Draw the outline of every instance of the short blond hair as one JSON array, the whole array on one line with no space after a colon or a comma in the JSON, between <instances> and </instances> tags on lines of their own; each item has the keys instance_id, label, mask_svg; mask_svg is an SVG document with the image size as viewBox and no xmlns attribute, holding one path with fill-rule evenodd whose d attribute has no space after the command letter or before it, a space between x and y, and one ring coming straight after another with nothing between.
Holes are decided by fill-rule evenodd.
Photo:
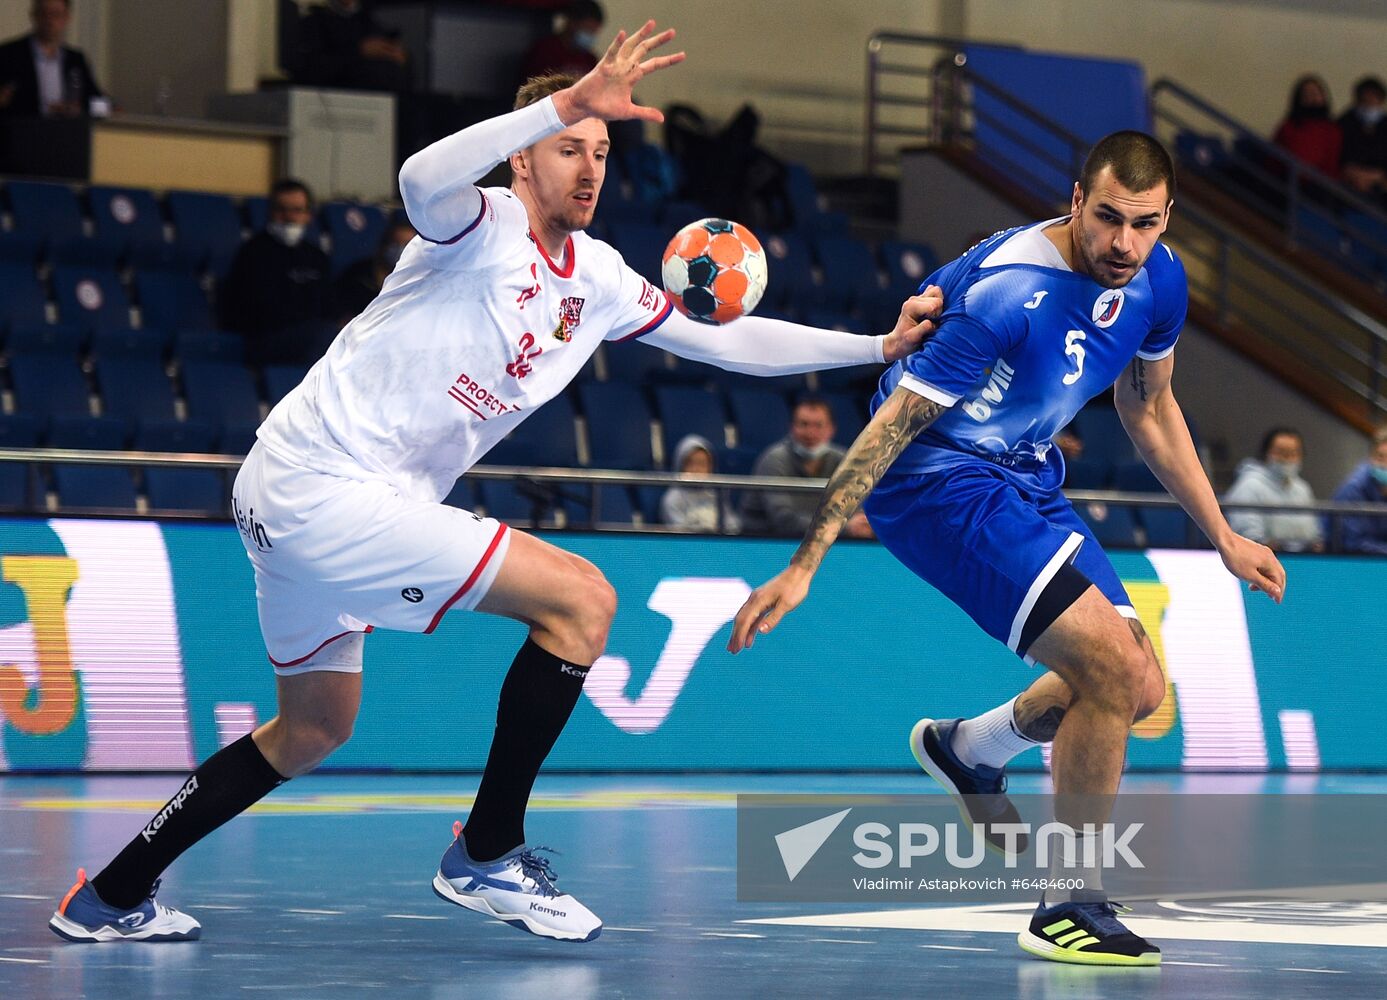
<instances>
[{"instance_id":1,"label":"short blond hair","mask_svg":"<svg viewBox=\"0 0 1387 1000\"><path fill-rule=\"evenodd\" d=\"M517 91L514 106L515 111L530 106L557 92L571 87L578 81L578 77L570 73L552 72L534 76L526 80Z\"/></svg>"}]
</instances>

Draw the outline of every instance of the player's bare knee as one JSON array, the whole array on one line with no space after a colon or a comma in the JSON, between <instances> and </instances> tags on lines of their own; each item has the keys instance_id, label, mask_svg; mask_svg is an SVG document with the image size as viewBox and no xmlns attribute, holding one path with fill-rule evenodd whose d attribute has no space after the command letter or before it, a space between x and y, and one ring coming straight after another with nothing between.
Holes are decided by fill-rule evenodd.
<instances>
[{"instance_id":1,"label":"player's bare knee","mask_svg":"<svg viewBox=\"0 0 1387 1000\"><path fill-rule=\"evenodd\" d=\"M1157 711L1165 700L1167 693L1167 687L1163 673L1154 658L1148 657L1148 668L1143 683L1141 700L1137 710L1136 718L1140 720L1148 717Z\"/></svg>"},{"instance_id":2,"label":"player's bare knee","mask_svg":"<svg viewBox=\"0 0 1387 1000\"><path fill-rule=\"evenodd\" d=\"M295 774L303 773L315 767L350 739L354 726L354 719L323 718L308 722L289 723L286 727L287 747L286 757Z\"/></svg>"},{"instance_id":3,"label":"player's bare knee","mask_svg":"<svg viewBox=\"0 0 1387 1000\"><path fill-rule=\"evenodd\" d=\"M581 640L591 655L591 662L601 655L605 649L609 631L617 609L617 597L614 587L600 574L595 577L588 577L585 589L580 598L583 608L579 616Z\"/></svg>"}]
</instances>

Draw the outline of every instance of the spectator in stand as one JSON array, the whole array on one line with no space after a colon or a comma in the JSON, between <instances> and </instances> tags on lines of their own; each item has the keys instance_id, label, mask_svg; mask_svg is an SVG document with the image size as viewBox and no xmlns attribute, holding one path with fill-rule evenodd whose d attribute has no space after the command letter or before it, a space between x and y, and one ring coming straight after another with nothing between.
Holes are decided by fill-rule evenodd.
<instances>
[{"instance_id":1,"label":"spectator in stand","mask_svg":"<svg viewBox=\"0 0 1387 1000\"><path fill-rule=\"evenodd\" d=\"M30 12L34 32L0 46L0 114L25 118L52 117L75 118L89 115L91 98L104 97L92 74L84 54L80 50L63 44L71 16L71 0L34 0Z\"/></svg>"},{"instance_id":2,"label":"spectator in stand","mask_svg":"<svg viewBox=\"0 0 1387 1000\"><path fill-rule=\"evenodd\" d=\"M603 8L594 0L577 0L565 9L562 19L562 28L536 42L527 53L523 61L521 82L546 73L565 73L581 77L597 65L598 57L594 50L605 18Z\"/></svg>"},{"instance_id":3,"label":"spectator in stand","mask_svg":"<svg viewBox=\"0 0 1387 1000\"><path fill-rule=\"evenodd\" d=\"M408 52L398 39L398 33L381 25L374 17L367 0L329 0L326 5L315 8L298 21L291 67L294 82L312 86L402 93L408 89Z\"/></svg>"},{"instance_id":4,"label":"spectator in stand","mask_svg":"<svg viewBox=\"0 0 1387 1000\"><path fill-rule=\"evenodd\" d=\"M1380 198L1387 192L1387 122L1384 117L1387 89L1379 78L1368 76L1359 80L1354 86L1354 104L1338 120L1342 137L1341 170L1343 181L1359 193Z\"/></svg>"},{"instance_id":5,"label":"spectator in stand","mask_svg":"<svg viewBox=\"0 0 1387 1000\"><path fill-rule=\"evenodd\" d=\"M1382 427L1373 436L1369 460L1359 465L1332 496L1335 501L1382 504L1387 512L1387 427ZM1343 551L1387 555L1387 517L1345 516L1340 519L1340 543ZM1333 538L1332 525L1328 535Z\"/></svg>"},{"instance_id":6,"label":"spectator in stand","mask_svg":"<svg viewBox=\"0 0 1387 1000\"><path fill-rule=\"evenodd\" d=\"M765 450L758 458L753 469L753 475L799 478L826 478L832 475L845 455L845 449L832 441L836 429L830 407L823 399L807 397L798 402L794 409L788 436ZM818 506L819 495L812 491L787 493L764 491L747 492L743 505L743 521L746 531L788 537L799 537L806 530ZM874 536L864 514L860 510L846 523L843 534L848 537L869 538Z\"/></svg>"},{"instance_id":7,"label":"spectator in stand","mask_svg":"<svg viewBox=\"0 0 1387 1000\"><path fill-rule=\"evenodd\" d=\"M1315 499L1311 487L1300 475L1304 450L1303 438L1297 430L1287 427L1274 427L1263 438L1260 460L1246 459L1239 466L1237 478L1225 498L1225 504L1233 505L1239 502L1285 505L1300 505L1313 503ZM1310 512L1282 513L1234 509L1229 515L1228 522L1234 531L1279 551L1322 551L1324 546L1320 519Z\"/></svg>"},{"instance_id":8,"label":"spectator in stand","mask_svg":"<svg viewBox=\"0 0 1387 1000\"><path fill-rule=\"evenodd\" d=\"M344 324L363 312L381 291L385 280L393 270L405 247L418 234L404 217L400 215L385 229L375 253L370 257L359 260L348 266L337 279L335 297L337 319Z\"/></svg>"},{"instance_id":9,"label":"spectator in stand","mask_svg":"<svg viewBox=\"0 0 1387 1000\"><path fill-rule=\"evenodd\" d=\"M331 316L330 260L318 245L304 238L312 218L313 206L310 190L301 181L286 179L275 184L270 194L270 208L266 228L241 246L218 293L222 326L245 337L247 361L253 365L312 363L321 354L323 321Z\"/></svg>"},{"instance_id":10,"label":"spectator in stand","mask_svg":"<svg viewBox=\"0 0 1387 1000\"><path fill-rule=\"evenodd\" d=\"M660 505L661 519L665 524L692 531L717 532L720 526L723 532L734 533L740 530L740 519L727 503L727 493L710 487L690 486L671 486L663 494ZM674 453L672 467L679 472L697 475L709 475L715 471L715 461L711 443L699 435L687 435L678 442Z\"/></svg>"},{"instance_id":11,"label":"spectator in stand","mask_svg":"<svg viewBox=\"0 0 1387 1000\"><path fill-rule=\"evenodd\" d=\"M1292 91L1288 115L1275 132L1274 141L1297 159L1333 178L1339 177L1342 138L1339 125L1330 118L1330 102L1328 88L1322 78L1314 75L1306 75L1297 80Z\"/></svg>"}]
</instances>

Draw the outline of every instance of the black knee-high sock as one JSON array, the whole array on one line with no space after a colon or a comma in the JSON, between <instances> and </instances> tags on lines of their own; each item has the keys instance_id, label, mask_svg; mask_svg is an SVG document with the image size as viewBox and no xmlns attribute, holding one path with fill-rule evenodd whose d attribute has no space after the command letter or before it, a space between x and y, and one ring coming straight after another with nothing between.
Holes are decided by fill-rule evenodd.
<instances>
[{"instance_id":1,"label":"black knee-high sock","mask_svg":"<svg viewBox=\"0 0 1387 1000\"><path fill-rule=\"evenodd\" d=\"M525 810L536 776L576 705L589 667L568 663L528 639L514 658L501 690L493 740L479 790L463 831L468 854L477 861L492 861L523 843Z\"/></svg>"},{"instance_id":2,"label":"black knee-high sock","mask_svg":"<svg viewBox=\"0 0 1387 1000\"><path fill-rule=\"evenodd\" d=\"M192 845L266 795L269 791L286 780L273 769L249 734L211 755L107 867L91 880L98 895L105 903L118 908L133 908L147 897L155 880L180 855Z\"/></svg>"}]
</instances>

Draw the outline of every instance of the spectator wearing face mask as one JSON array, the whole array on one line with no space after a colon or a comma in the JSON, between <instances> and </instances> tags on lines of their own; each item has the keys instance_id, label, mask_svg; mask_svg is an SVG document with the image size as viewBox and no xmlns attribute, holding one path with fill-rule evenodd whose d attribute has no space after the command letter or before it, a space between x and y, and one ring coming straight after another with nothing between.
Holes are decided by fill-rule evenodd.
<instances>
[{"instance_id":1,"label":"spectator wearing face mask","mask_svg":"<svg viewBox=\"0 0 1387 1000\"><path fill-rule=\"evenodd\" d=\"M1262 443L1261 460L1247 459L1239 466L1237 477L1224 502L1229 505L1241 502L1262 504L1299 505L1313 503L1315 499L1311 487L1300 475L1304 451L1303 438L1296 429L1278 426L1267 432ZM1286 551L1322 551L1324 546L1320 519L1311 512L1282 513L1233 509L1227 519L1234 531L1277 550Z\"/></svg>"},{"instance_id":2,"label":"spectator wearing face mask","mask_svg":"<svg viewBox=\"0 0 1387 1000\"><path fill-rule=\"evenodd\" d=\"M1341 168L1344 182L1360 193L1381 196L1387 188L1387 123L1384 119L1384 100L1387 96L1387 88L1379 78L1368 76L1359 80L1354 87L1354 104L1338 120L1342 136Z\"/></svg>"},{"instance_id":3,"label":"spectator wearing face mask","mask_svg":"<svg viewBox=\"0 0 1387 1000\"><path fill-rule=\"evenodd\" d=\"M564 9L561 29L537 41L526 54L523 61L521 81L549 73L565 73L581 77L597 65L598 57L595 51L598 43L598 34L604 22L604 12L602 6L594 0L578 0Z\"/></svg>"},{"instance_id":4,"label":"spectator wearing face mask","mask_svg":"<svg viewBox=\"0 0 1387 1000\"><path fill-rule=\"evenodd\" d=\"M661 519L665 524L690 531L717 532L720 526L725 533L735 533L740 530L740 519L726 502L726 494L710 487L688 486L671 486L663 494L660 505ZM709 475L715 471L715 459L710 442L698 435L687 435L678 442L671 465L675 471L696 475Z\"/></svg>"},{"instance_id":5,"label":"spectator wearing face mask","mask_svg":"<svg viewBox=\"0 0 1387 1000\"><path fill-rule=\"evenodd\" d=\"M835 427L830 406L822 399L807 396L794 407L788 436L765 450L758 458L752 475L811 479L830 477L844 457L845 449L833 442ZM794 492L748 491L743 506L744 528L750 532L798 538L805 532L818 506L820 496L812 491ZM874 534L860 510L846 524L843 533L846 537L869 538Z\"/></svg>"},{"instance_id":6,"label":"spectator wearing face mask","mask_svg":"<svg viewBox=\"0 0 1387 1000\"><path fill-rule=\"evenodd\" d=\"M1335 179L1339 176L1342 139L1339 125L1330 118L1330 101L1328 88L1322 78L1314 75L1306 75L1297 80L1292 90L1288 114L1276 131L1273 141L1297 159Z\"/></svg>"},{"instance_id":7,"label":"spectator wearing face mask","mask_svg":"<svg viewBox=\"0 0 1387 1000\"><path fill-rule=\"evenodd\" d=\"M328 256L313 241L305 239L314 208L310 191L302 182L290 179L278 182L271 191L267 227L241 246L219 291L218 299L223 327L245 337L247 361L253 365L312 363L320 353L323 321L331 316L332 294Z\"/></svg>"},{"instance_id":8,"label":"spectator wearing face mask","mask_svg":"<svg viewBox=\"0 0 1387 1000\"><path fill-rule=\"evenodd\" d=\"M1369 459L1358 466L1333 495L1334 501L1382 504L1387 509L1387 427L1382 427L1374 434ZM1344 551L1387 555L1387 517L1341 517L1339 540Z\"/></svg>"},{"instance_id":9,"label":"spectator wearing face mask","mask_svg":"<svg viewBox=\"0 0 1387 1000\"><path fill-rule=\"evenodd\" d=\"M391 223L384 232L375 253L370 257L356 261L345 269L337 280L335 297L337 318L344 324L363 312L380 292L386 279L393 270L404 249L417 233L407 221L402 218Z\"/></svg>"}]
</instances>

